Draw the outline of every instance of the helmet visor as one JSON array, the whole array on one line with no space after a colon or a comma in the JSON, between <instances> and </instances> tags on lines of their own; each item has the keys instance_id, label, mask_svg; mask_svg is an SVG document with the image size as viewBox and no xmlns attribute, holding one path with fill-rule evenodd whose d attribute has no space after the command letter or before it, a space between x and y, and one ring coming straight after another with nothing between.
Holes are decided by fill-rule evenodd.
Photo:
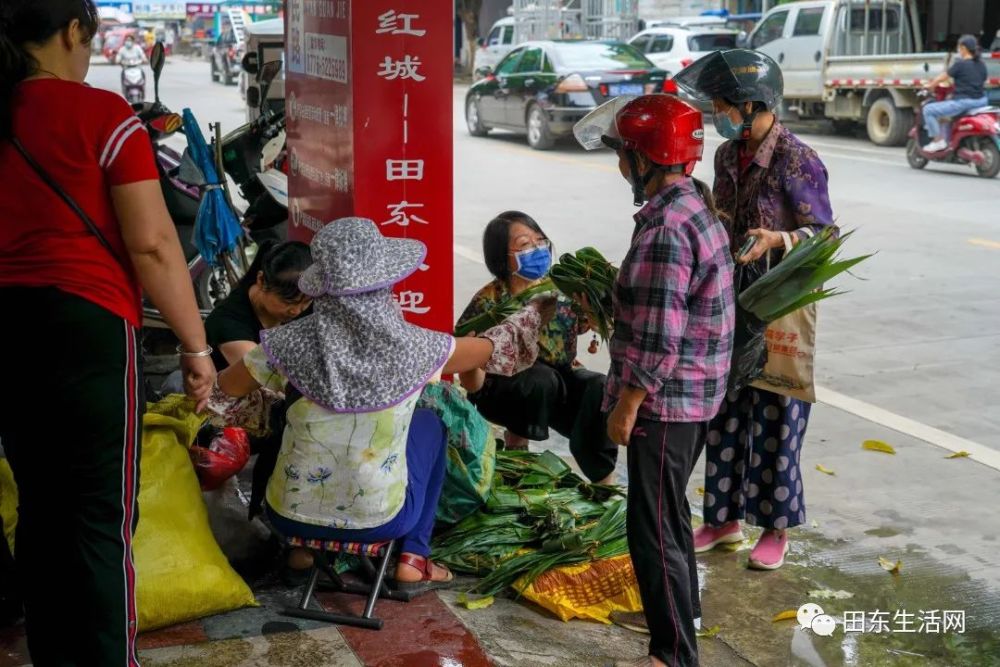
<instances>
[{"instance_id":1,"label":"helmet visor","mask_svg":"<svg viewBox=\"0 0 1000 667\"><path fill-rule=\"evenodd\" d=\"M676 74L674 80L678 87L694 99L701 101L710 101L714 98L731 98L740 88L740 84L722 53L717 51L702 57Z\"/></svg>"},{"instance_id":2,"label":"helmet visor","mask_svg":"<svg viewBox=\"0 0 1000 667\"><path fill-rule=\"evenodd\" d=\"M621 146L620 136L617 126L617 118L619 113L626 105L637 97L633 95L623 95L606 102L588 114L574 125L573 131L575 138L584 149L589 151L609 147L617 149Z\"/></svg>"}]
</instances>

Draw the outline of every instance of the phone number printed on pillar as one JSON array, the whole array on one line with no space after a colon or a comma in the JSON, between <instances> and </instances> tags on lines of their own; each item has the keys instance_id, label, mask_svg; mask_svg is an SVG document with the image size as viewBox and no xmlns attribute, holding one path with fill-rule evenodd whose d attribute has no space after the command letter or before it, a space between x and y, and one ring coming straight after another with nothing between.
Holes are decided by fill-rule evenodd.
<instances>
[{"instance_id":1,"label":"phone number printed on pillar","mask_svg":"<svg viewBox=\"0 0 1000 667\"><path fill-rule=\"evenodd\" d=\"M340 83L348 83L347 41L345 37L325 34L306 33L305 74L312 77L334 81Z\"/></svg>"}]
</instances>

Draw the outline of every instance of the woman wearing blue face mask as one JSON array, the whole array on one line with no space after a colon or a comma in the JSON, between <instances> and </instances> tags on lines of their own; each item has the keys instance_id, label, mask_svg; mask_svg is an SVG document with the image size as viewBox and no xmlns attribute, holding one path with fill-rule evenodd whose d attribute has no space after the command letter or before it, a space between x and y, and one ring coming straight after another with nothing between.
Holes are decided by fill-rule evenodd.
<instances>
[{"instance_id":1,"label":"woman wearing blue face mask","mask_svg":"<svg viewBox=\"0 0 1000 667\"><path fill-rule=\"evenodd\" d=\"M538 361L529 369L513 377L501 377L474 370L461 376L462 384L470 393L470 399L488 420L505 428L507 449L526 449L529 440L542 441L548 439L550 428L569 439L571 451L584 473L594 482L610 482L617 459L617 449L606 437L606 418L600 411L606 376L585 369L576 361L578 337L589 330L589 325L574 309L572 301L560 296L556 316L540 335ZM553 249L546 235L531 217L519 211L508 211L499 215L486 226L483 239L483 248L486 265L495 279L476 294L459 320L461 324L530 287L546 276L553 261Z\"/></svg>"}]
</instances>

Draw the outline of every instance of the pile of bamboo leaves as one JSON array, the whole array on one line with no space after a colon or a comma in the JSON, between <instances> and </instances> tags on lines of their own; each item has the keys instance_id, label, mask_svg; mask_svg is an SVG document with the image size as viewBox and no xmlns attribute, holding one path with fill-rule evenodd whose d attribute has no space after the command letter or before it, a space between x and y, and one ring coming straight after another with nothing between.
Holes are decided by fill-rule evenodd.
<instances>
[{"instance_id":1,"label":"pile of bamboo leaves","mask_svg":"<svg viewBox=\"0 0 1000 667\"><path fill-rule=\"evenodd\" d=\"M562 255L558 264L552 266L548 277L521 293L495 305L484 313L463 322L456 328L455 335L461 337L474 332L480 333L498 324L521 309L533 298L541 294L557 290L572 299L585 295L590 306L591 326L605 341L609 340L613 327L612 291L619 271L594 248L586 247L574 254L568 253Z\"/></svg>"},{"instance_id":2,"label":"pile of bamboo leaves","mask_svg":"<svg viewBox=\"0 0 1000 667\"><path fill-rule=\"evenodd\" d=\"M823 288L824 283L868 258L871 254L842 260L836 256L850 234L837 235L834 226L825 228L819 233L797 244L779 263L741 292L738 298L740 306L763 322L769 323L807 305L842 293L832 288Z\"/></svg>"},{"instance_id":3,"label":"pile of bamboo leaves","mask_svg":"<svg viewBox=\"0 0 1000 667\"><path fill-rule=\"evenodd\" d=\"M482 509L435 538L433 545L433 557L456 572L483 577L471 590L482 595L493 595L510 587L524 575L521 585L526 586L550 568L622 555L628 552L625 529L625 500L617 488L589 484L573 472L561 458L552 453L498 452L494 485L486 504Z\"/></svg>"}]
</instances>

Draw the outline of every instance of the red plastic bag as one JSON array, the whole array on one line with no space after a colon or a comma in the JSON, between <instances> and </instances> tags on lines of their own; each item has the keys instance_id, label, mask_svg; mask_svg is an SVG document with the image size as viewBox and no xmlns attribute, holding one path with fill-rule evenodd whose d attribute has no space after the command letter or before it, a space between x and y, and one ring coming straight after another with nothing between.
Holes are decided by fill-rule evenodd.
<instances>
[{"instance_id":1,"label":"red plastic bag","mask_svg":"<svg viewBox=\"0 0 1000 667\"><path fill-rule=\"evenodd\" d=\"M202 490L208 491L217 489L227 480L237 474L247 463L250 457L250 448L249 439L245 430L241 428L227 427L213 439L208 448L195 444L189 450Z\"/></svg>"}]
</instances>

